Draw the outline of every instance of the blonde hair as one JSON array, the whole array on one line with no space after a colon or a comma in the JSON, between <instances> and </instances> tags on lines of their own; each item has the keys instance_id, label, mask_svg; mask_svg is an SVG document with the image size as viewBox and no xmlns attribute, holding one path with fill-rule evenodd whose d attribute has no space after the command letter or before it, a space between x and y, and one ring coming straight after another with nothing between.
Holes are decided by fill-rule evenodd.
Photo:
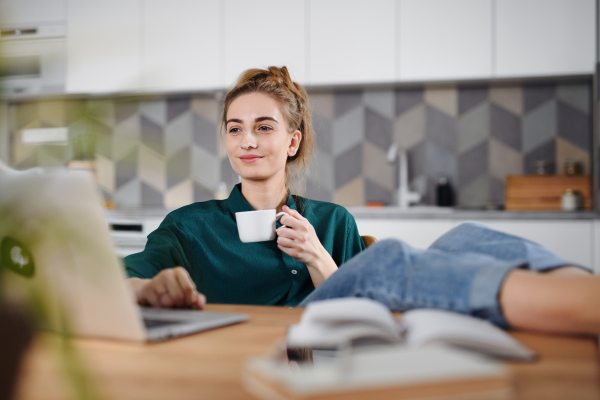
<instances>
[{"instance_id":1,"label":"blonde hair","mask_svg":"<svg viewBox=\"0 0 600 400\"><path fill-rule=\"evenodd\" d=\"M294 178L302 181L306 174L311 159L315 136L311 120L308 96L303 87L292 80L286 67L278 67L270 66L267 70L259 69L250 69L243 72L236 83L225 95L223 109L221 125L221 135L226 137L226 120L229 107L234 100L242 95L252 93L263 93L271 97L278 103L286 121L287 128L290 133L298 130L303 134L298 150L295 155L287 158L285 173L285 184L288 189Z\"/></svg>"}]
</instances>

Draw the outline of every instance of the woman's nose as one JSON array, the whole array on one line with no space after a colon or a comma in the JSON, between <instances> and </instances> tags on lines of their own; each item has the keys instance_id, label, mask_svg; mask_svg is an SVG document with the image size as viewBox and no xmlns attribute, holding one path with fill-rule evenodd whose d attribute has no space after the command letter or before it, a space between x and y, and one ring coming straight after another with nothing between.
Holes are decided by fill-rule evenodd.
<instances>
[{"instance_id":1,"label":"woman's nose","mask_svg":"<svg viewBox=\"0 0 600 400\"><path fill-rule=\"evenodd\" d=\"M245 149L256 148L257 146L256 138L254 134L250 131L244 133L242 137L241 148Z\"/></svg>"}]
</instances>

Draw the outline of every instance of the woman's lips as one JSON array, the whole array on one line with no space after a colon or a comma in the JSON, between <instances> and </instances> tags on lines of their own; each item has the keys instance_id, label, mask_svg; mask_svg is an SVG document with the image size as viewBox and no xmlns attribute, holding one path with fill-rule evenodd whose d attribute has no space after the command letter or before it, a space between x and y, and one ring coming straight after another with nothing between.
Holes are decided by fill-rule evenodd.
<instances>
[{"instance_id":1,"label":"woman's lips","mask_svg":"<svg viewBox=\"0 0 600 400\"><path fill-rule=\"evenodd\" d=\"M256 161L262 158L261 156L255 155L245 155L240 157L241 161L245 163L251 163Z\"/></svg>"}]
</instances>

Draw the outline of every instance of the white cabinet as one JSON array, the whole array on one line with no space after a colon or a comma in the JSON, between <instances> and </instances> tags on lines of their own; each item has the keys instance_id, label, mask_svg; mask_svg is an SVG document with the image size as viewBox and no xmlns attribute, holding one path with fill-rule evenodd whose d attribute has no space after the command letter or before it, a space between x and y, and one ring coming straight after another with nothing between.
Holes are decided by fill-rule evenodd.
<instances>
[{"instance_id":1,"label":"white cabinet","mask_svg":"<svg viewBox=\"0 0 600 400\"><path fill-rule=\"evenodd\" d=\"M293 80L302 84L306 83L306 0L256 0L250 2L246 0L224 0L225 9L224 36L225 87L232 85L242 72L250 68L265 68L269 66L287 66Z\"/></svg>"},{"instance_id":2,"label":"white cabinet","mask_svg":"<svg viewBox=\"0 0 600 400\"><path fill-rule=\"evenodd\" d=\"M398 36L397 45L397 78L402 81L451 80L456 79L492 78L492 0L399 0L398 6L397 31Z\"/></svg>"},{"instance_id":3,"label":"white cabinet","mask_svg":"<svg viewBox=\"0 0 600 400\"><path fill-rule=\"evenodd\" d=\"M399 219L363 219L357 218L356 221L359 233L362 235L374 236L377 240L392 238L398 239L404 241L414 247L422 249L429 247L433 242L456 225L454 221L450 220Z\"/></svg>"},{"instance_id":4,"label":"white cabinet","mask_svg":"<svg viewBox=\"0 0 600 400\"><path fill-rule=\"evenodd\" d=\"M142 33L141 66L142 88L149 91L177 91L211 89L222 87L220 45L219 37L221 26L219 0L144 0L142 4Z\"/></svg>"},{"instance_id":5,"label":"white cabinet","mask_svg":"<svg viewBox=\"0 0 600 400\"><path fill-rule=\"evenodd\" d=\"M66 17L66 0L0 0L0 13L1 19L0 23L7 26L23 28L39 25L54 24L64 24Z\"/></svg>"},{"instance_id":6,"label":"white cabinet","mask_svg":"<svg viewBox=\"0 0 600 400\"><path fill-rule=\"evenodd\" d=\"M309 73L308 78L311 85L391 82L395 80L395 0L308 0L309 12L308 25L309 33L308 55Z\"/></svg>"},{"instance_id":7,"label":"white cabinet","mask_svg":"<svg viewBox=\"0 0 600 400\"><path fill-rule=\"evenodd\" d=\"M496 0L496 37L495 76L500 77L553 75L586 74L593 73L595 64L596 16L596 0Z\"/></svg>"},{"instance_id":8,"label":"white cabinet","mask_svg":"<svg viewBox=\"0 0 600 400\"><path fill-rule=\"evenodd\" d=\"M104 93L139 90L141 86L140 68L141 56L141 0L105 0L101 1L85 0L69 0L67 13L68 17L67 50L67 75L66 92L71 93Z\"/></svg>"},{"instance_id":9,"label":"white cabinet","mask_svg":"<svg viewBox=\"0 0 600 400\"><path fill-rule=\"evenodd\" d=\"M477 221L483 223L493 229L524 238L543 245L559 256L568 261L591 267L595 265L596 271L600 273L600 255L595 254L595 249L600 247L600 223L588 220L493 220L481 219ZM361 235L368 235L376 237L377 239L394 238L402 240L414 247L425 249L439 237L464 221L445 219L368 219L356 218L358 229Z\"/></svg>"}]
</instances>

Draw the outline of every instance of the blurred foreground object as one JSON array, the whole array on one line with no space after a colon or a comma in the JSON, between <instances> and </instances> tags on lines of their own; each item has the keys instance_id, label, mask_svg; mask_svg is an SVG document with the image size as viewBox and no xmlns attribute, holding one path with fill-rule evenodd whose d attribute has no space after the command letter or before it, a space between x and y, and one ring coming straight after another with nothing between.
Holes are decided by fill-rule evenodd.
<instances>
[{"instance_id":1,"label":"blurred foreground object","mask_svg":"<svg viewBox=\"0 0 600 400\"><path fill-rule=\"evenodd\" d=\"M582 198L582 210L592 210L592 186L591 177L587 175L573 176L549 176L536 175L532 176L507 176L505 184L505 210L520 210L549 211L554 210L558 211L562 209L562 197L567 189L579 192Z\"/></svg>"},{"instance_id":2,"label":"blurred foreground object","mask_svg":"<svg viewBox=\"0 0 600 400\"><path fill-rule=\"evenodd\" d=\"M15 385L20 369L22 357L29 346L33 336L33 330L29 320L18 307L10 303L4 303L0 308L0 395L0 399L13 399Z\"/></svg>"}]
</instances>

